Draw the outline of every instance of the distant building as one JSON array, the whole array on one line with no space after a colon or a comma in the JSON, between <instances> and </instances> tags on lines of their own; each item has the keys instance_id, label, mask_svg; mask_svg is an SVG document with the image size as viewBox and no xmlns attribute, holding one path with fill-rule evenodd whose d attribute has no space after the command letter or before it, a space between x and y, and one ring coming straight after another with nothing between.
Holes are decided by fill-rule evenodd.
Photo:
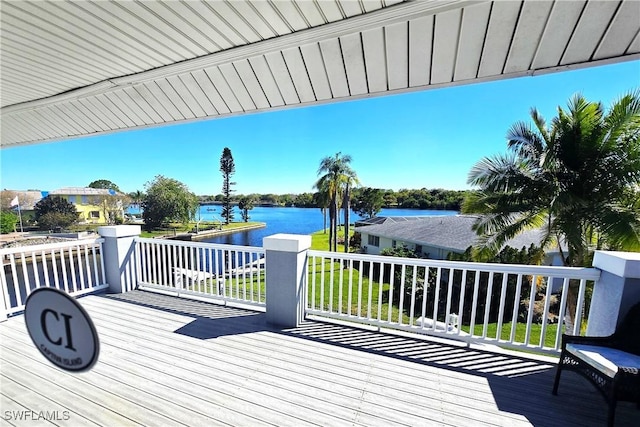
<instances>
[{"instance_id":1,"label":"distant building","mask_svg":"<svg viewBox=\"0 0 640 427\"><path fill-rule=\"evenodd\" d=\"M404 217L376 217L356 223L356 231L361 233L361 248L364 253L373 254L379 254L384 249L405 246L423 257L433 259L446 259L450 253L463 254L467 248L478 243L478 236L472 227L478 217L474 215L453 215L451 216ZM542 234L541 230L530 230L506 242L505 246L510 246L516 249L527 248L532 244L539 246ZM547 265L560 265L561 261L556 251L547 251Z\"/></svg>"},{"instance_id":2,"label":"distant building","mask_svg":"<svg viewBox=\"0 0 640 427\"><path fill-rule=\"evenodd\" d=\"M108 216L124 217L124 206L115 196L121 194L114 190L106 189L100 189L85 187L67 187L48 192L43 192L50 196L60 196L75 205L81 223L98 224L106 224L110 222Z\"/></svg>"}]
</instances>

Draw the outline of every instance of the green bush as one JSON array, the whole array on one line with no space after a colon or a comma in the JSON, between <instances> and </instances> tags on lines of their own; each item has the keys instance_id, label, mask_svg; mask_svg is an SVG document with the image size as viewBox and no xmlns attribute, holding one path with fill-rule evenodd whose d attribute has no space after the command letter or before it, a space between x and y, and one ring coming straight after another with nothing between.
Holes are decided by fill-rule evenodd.
<instances>
[{"instance_id":1,"label":"green bush","mask_svg":"<svg viewBox=\"0 0 640 427\"><path fill-rule=\"evenodd\" d=\"M8 211L0 211L0 232L4 234L13 232L15 231L15 227L18 221L18 217L15 213Z\"/></svg>"}]
</instances>

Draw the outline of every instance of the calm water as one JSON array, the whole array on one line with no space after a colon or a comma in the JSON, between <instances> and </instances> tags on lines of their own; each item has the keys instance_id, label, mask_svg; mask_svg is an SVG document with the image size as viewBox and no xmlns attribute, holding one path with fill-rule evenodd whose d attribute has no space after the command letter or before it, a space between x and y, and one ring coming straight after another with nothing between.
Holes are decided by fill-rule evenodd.
<instances>
[{"instance_id":1,"label":"calm water","mask_svg":"<svg viewBox=\"0 0 640 427\"><path fill-rule=\"evenodd\" d=\"M268 225L264 228L236 233L205 240L205 242L230 244L248 246L262 246L262 241L264 237L278 233L303 234L310 234L323 228L323 216L321 210L317 208L271 207L257 207L249 212L250 221L263 222ZM384 209L377 215L382 216L423 216L456 215L458 211L400 209ZM201 206L199 214L202 221L220 220L221 206ZM350 223L362 218L358 215L350 213ZM237 208L234 212L236 221L241 220L241 216Z\"/></svg>"}]
</instances>

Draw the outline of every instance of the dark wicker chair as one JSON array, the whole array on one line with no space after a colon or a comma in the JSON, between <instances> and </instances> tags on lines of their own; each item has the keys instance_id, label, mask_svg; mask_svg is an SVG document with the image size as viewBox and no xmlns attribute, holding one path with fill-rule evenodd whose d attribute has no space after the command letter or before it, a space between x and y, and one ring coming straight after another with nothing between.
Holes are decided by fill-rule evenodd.
<instances>
[{"instance_id":1,"label":"dark wicker chair","mask_svg":"<svg viewBox=\"0 0 640 427\"><path fill-rule=\"evenodd\" d=\"M605 337L573 336L562 334L562 349L553 387L553 394L557 395L558 386L562 370L569 370L577 372L591 381L602 394L609 405L608 414L608 425L613 426L617 401L628 401L635 402L640 410L640 302L629 310L623 321L612 335Z\"/></svg>"}]
</instances>

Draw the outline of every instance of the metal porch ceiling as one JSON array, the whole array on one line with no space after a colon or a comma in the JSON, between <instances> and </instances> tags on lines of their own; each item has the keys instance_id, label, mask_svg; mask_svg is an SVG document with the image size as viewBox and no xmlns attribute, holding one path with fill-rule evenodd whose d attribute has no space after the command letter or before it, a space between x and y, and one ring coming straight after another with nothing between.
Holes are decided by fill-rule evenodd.
<instances>
[{"instance_id":1,"label":"metal porch ceiling","mask_svg":"<svg viewBox=\"0 0 640 427\"><path fill-rule=\"evenodd\" d=\"M522 1L399 0L115 1L47 1L3 0L0 6L1 147L57 140L129 129L395 93L534 74L640 58L640 2L635 0L607 1L526 0Z\"/></svg>"}]
</instances>

